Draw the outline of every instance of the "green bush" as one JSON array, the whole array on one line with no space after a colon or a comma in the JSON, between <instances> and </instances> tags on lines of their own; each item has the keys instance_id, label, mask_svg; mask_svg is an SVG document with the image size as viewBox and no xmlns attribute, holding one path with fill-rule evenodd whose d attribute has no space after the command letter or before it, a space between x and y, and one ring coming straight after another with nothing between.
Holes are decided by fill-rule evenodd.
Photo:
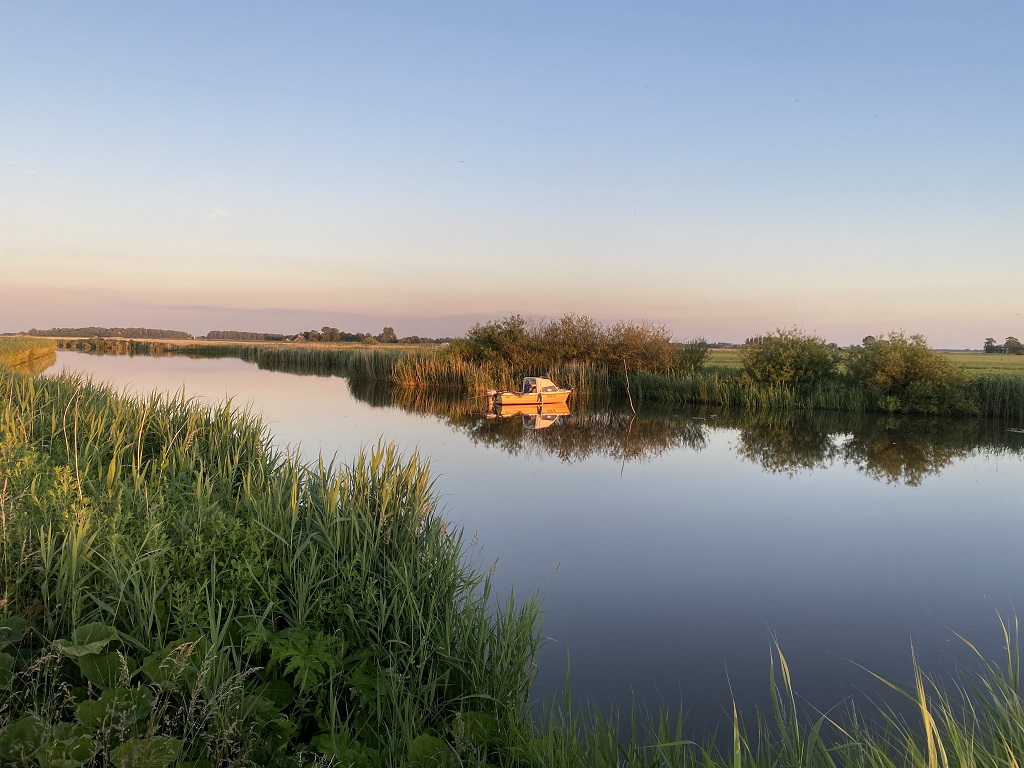
<instances>
[{"instance_id":1,"label":"green bush","mask_svg":"<svg viewBox=\"0 0 1024 768\"><path fill-rule=\"evenodd\" d=\"M704 367L711 354L710 348L706 340L702 336L679 346L676 364L677 370L684 374L694 374L700 372Z\"/></svg>"},{"instance_id":2,"label":"green bush","mask_svg":"<svg viewBox=\"0 0 1024 768\"><path fill-rule=\"evenodd\" d=\"M742 352L743 369L746 375L755 382L763 384L773 384L791 387L829 378L835 375L839 360L838 353L822 338L795 328L779 329L775 332L747 339Z\"/></svg>"},{"instance_id":3,"label":"green bush","mask_svg":"<svg viewBox=\"0 0 1024 768\"><path fill-rule=\"evenodd\" d=\"M870 390L881 410L893 412L912 412L933 414L968 413L978 410L968 392L966 375L944 355L929 348L925 338L919 334L908 336L902 331L894 331L876 338L868 337L865 344L848 352L846 368L855 381Z\"/></svg>"},{"instance_id":4,"label":"green bush","mask_svg":"<svg viewBox=\"0 0 1024 768\"><path fill-rule=\"evenodd\" d=\"M531 322L516 313L498 321L474 325L463 339L457 340L450 345L449 354L456 358L474 363L500 363L508 366L519 375L527 375L567 365L585 365L596 366L607 372L624 372L669 373L678 366L679 356L667 328L650 323L622 322L606 327L591 318L570 313L559 319L544 323Z\"/></svg>"}]
</instances>

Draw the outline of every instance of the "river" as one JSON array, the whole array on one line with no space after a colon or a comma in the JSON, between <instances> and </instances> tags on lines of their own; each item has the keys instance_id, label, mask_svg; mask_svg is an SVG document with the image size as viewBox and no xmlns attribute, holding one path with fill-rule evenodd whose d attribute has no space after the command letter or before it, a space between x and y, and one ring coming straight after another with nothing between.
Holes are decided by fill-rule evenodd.
<instances>
[{"instance_id":1,"label":"river","mask_svg":"<svg viewBox=\"0 0 1024 768\"><path fill-rule=\"evenodd\" d=\"M719 727L734 698L745 709L767 703L770 653L776 642L790 665L796 689L809 706L825 710L851 697L882 695L873 673L903 684L912 679L912 652L926 672L942 677L974 657L958 633L994 659L1004 654L998 619L1024 603L1024 436L1007 428L1022 426L975 420L938 420L812 413L751 416L710 409L630 412L628 405L578 407L539 430L531 417L487 418L483 401L396 396L385 389L352 386L348 379L266 371L239 360L102 356L60 351L51 372L70 369L135 393L168 392L246 407L263 418L280 449L343 462L382 439L429 458L445 516L466 531L467 556L482 569L493 568L496 594L541 595L545 636L534 693L538 702L562 696L567 664L571 665L572 698L601 707L681 707L695 728Z\"/></svg>"}]
</instances>

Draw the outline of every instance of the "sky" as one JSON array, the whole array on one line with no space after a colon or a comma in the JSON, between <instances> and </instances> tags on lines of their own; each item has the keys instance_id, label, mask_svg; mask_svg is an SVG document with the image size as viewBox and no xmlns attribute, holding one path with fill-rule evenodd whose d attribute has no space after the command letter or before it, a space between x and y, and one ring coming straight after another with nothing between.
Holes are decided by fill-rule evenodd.
<instances>
[{"instance_id":1,"label":"sky","mask_svg":"<svg viewBox=\"0 0 1024 768\"><path fill-rule=\"evenodd\" d=\"M678 339L733 341L791 325L844 345L896 329L925 334L932 346L979 348L986 337L1024 336L1024 2L789 2L599 2L300 2L52 3L0 4L0 332L64 326L149 326L204 334L211 329L292 332L329 325L351 332L394 327L399 335L462 335L473 323L517 313L543 319L574 312L606 321L647 321L666 326Z\"/></svg>"}]
</instances>

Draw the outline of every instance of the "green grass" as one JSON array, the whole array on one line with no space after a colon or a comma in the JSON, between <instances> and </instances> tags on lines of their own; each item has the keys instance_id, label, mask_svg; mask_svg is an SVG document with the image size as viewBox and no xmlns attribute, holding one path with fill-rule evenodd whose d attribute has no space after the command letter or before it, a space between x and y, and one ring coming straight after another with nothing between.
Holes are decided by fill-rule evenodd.
<instances>
[{"instance_id":1,"label":"green grass","mask_svg":"<svg viewBox=\"0 0 1024 768\"><path fill-rule=\"evenodd\" d=\"M705 366L735 371L742 370L742 350L738 349L711 349L709 357Z\"/></svg>"},{"instance_id":2,"label":"green grass","mask_svg":"<svg viewBox=\"0 0 1024 768\"><path fill-rule=\"evenodd\" d=\"M964 371L971 374L998 373L1024 375L1024 355L975 353L976 352L950 352L944 354L955 364Z\"/></svg>"}]
</instances>

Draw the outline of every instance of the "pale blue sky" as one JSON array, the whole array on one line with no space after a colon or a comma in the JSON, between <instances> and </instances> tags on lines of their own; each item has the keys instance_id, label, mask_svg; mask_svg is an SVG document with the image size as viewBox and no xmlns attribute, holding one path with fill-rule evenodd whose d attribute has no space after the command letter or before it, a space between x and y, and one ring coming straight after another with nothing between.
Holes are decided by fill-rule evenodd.
<instances>
[{"instance_id":1,"label":"pale blue sky","mask_svg":"<svg viewBox=\"0 0 1024 768\"><path fill-rule=\"evenodd\" d=\"M150 325L202 333L215 328L288 332L325 325L376 332L386 322L402 334L461 334L476 318L580 312L606 320L644 319L666 324L678 337L735 341L780 326L799 325L843 344L895 328L924 333L935 346L980 346L985 337L1024 334L1024 2L817 2L108 3L5 3L0 9L0 331L59 325Z\"/></svg>"}]
</instances>

